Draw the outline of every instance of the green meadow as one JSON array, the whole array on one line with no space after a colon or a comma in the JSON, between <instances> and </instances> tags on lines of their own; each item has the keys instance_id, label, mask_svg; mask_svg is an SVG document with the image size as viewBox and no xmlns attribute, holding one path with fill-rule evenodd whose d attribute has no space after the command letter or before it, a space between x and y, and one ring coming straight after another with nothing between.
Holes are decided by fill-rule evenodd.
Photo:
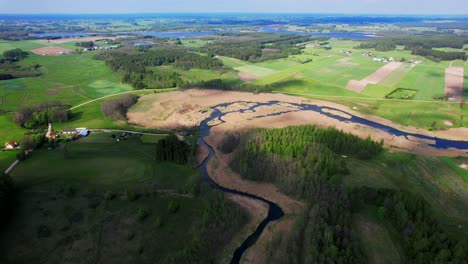
<instances>
[{"instance_id":1,"label":"green meadow","mask_svg":"<svg viewBox=\"0 0 468 264\"><path fill-rule=\"evenodd\" d=\"M80 262L92 263L99 260L108 263L137 263L164 262L167 257L182 254L181 249L192 248L197 245L196 236L198 231L192 227L199 225L210 204L204 195L197 195L195 191L200 181L198 169L171 163L155 161L155 139L151 138L140 139L134 136L119 142L110 138L110 134L95 134L52 150L44 149L37 150L25 161L20 163L11 173L19 192L16 210L5 232L1 233L2 260L24 263L29 261L49 263Z\"/></svg>"}]
</instances>

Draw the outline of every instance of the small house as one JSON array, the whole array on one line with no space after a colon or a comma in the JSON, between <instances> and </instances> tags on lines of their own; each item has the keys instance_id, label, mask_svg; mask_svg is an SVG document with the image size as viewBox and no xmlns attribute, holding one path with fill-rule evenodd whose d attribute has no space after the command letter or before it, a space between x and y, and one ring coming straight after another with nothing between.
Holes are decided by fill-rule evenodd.
<instances>
[{"instance_id":1,"label":"small house","mask_svg":"<svg viewBox=\"0 0 468 264\"><path fill-rule=\"evenodd\" d=\"M69 135L76 134L78 133L76 129L66 129L62 131L62 134L67 134Z\"/></svg>"},{"instance_id":2,"label":"small house","mask_svg":"<svg viewBox=\"0 0 468 264\"><path fill-rule=\"evenodd\" d=\"M19 148L19 143L15 141L10 141L12 142L6 142L5 145L5 149L15 149Z\"/></svg>"}]
</instances>

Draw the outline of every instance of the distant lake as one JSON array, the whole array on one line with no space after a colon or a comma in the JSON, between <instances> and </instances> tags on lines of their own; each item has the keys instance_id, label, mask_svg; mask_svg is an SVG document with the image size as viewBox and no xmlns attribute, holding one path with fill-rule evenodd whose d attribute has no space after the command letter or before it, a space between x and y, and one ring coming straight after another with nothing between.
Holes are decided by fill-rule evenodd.
<instances>
[{"instance_id":1,"label":"distant lake","mask_svg":"<svg viewBox=\"0 0 468 264\"><path fill-rule=\"evenodd\" d=\"M231 30L222 30L218 31L198 31L192 32L188 31L168 32L146 31L125 32L105 33L87 33L83 32L61 33L37 33L31 34L31 36L40 38L53 37L72 38L81 37L87 37L97 35L120 35L124 34L133 35L150 36L164 38L179 38L194 37L214 35L218 33L238 33L241 31ZM365 33L345 33L339 32L323 33L307 32L284 30L268 27L258 29L258 32L270 33L279 34L294 34L305 35L320 36L332 38L345 39L369 39L377 37L371 34Z\"/></svg>"},{"instance_id":2,"label":"distant lake","mask_svg":"<svg viewBox=\"0 0 468 264\"><path fill-rule=\"evenodd\" d=\"M304 35L321 36L330 38L343 39L370 39L375 38L378 36L371 34L367 33L345 32L333 32L327 33L311 32L293 31L287 30L283 30L269 27L259 28L258 32L270 33L283 34L295 34Z\"/></svg>"}]
</instances>

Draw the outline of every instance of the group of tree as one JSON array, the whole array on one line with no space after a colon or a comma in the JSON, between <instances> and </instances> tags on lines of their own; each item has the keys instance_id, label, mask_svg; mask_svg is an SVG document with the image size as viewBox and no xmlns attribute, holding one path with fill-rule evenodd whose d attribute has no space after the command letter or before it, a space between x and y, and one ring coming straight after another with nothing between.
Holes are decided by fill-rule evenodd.
<instances>
[{"instance_id":1,"label":"group of tree","mask_svg":"<svg viewBox=\"0 0 468 264\"><path fill-rule=\"evenodd\" d=\"M375 189L367 187L364 187L353 190L352 197L354 206L371 205L379 208L378 210L380 219L385 219L389 221L398 232L405 252L405 256L408 263L466 263L468 256L467 250L468 244L466 239L457 238L450 235L444 230L434 216L434 214L427 202L418 196L405 191L400 191L385 189Z\"/></svg>"},{"instance_id":2,"label":"group of tree","mask_svg":"<svg viewBox=\"0 0 468 264\"><path fill-rule=\"evenodd\" d=\"M13 119L15 123L19 126L29 129L34 129L45 126L49 123L62 123L68 121L70 116L69 106L61 104L63 103L57 101L51 102L41 103L33 106L20 108L15 111Z\"/></svg>"},{"instance_id":3,"label":"group of tree","mask_svg":"<svg viewBox=\"0 0 468 264\"><path fill-rule=\"evenodd\" d=\"M465 52L449 52L434 50L434 48L446 48L463 49L464 44L468 44L468 39L467 37L442 34L432 34L428 35L400 35L384 37L366 41L361 43L357 48L364 49L375 49L378 51L388 51L395 50L397 46L404 46L406 50L411 50L413 55L419 55L435 61L450 60L466 60L467 56Z\"/></svg>"},{"instance_id":4,"label":"group of tree","mask_svg":"<svg viewBox=\"0 0 468 264\"><path fill-rule=\"evenodd\" d=\"M132 94L126 94L113 99L107 100L101 104L101 109L104 115L110 117L114 120L125 120L126 118L126 114L128 109L137 103L138 99L138 97Z\"/></svg>"},{"instance_id":5,"label":"group of tree","mask_svg":"<svg viewBox=\"0 0 468 264\"><path fill-rule=\"evenodd\" d=\"M23 59L27 57L28 55L28 53L18 48L10 50L3 52L3 56L6 60L13 61L18 61Z\"/></svg>"},{"instance_id":6,"label":"group of tree","mask_svg":"<svg viewBox=\"0 0 468 264\"><path fill-rule=\"evenodd\" d=\"M92 41L86 41L82 42L79 42L75 43L75 45L81 47L85 48L89 48L94 47L94 42Z\"/></svg>"},{"instance_id":7,"label":"group of tree","mask_svg":"<svg viewBox=\"0 0 468 264\"><path fill-rule=\"evenodd\" d=\"M164 161L173 162L181 164L185 164L189 161L189 157L193 152L191 146L183 140L179 140L176 135L172 134L165 138L158 141L156 145L156 159L160 161Z\"/></svg>"},{"instance_id":8,"label":"group of tree","mask_svg":"<svg viewBox=\"0 0 468 264\"><path fill-rule=\"evenodd\" d=\"M291 55L301 54L304 47L300 44L312 40L312 37L300 35L290 35L268 34L256 33L258 34L229 34L229 36L221 38L200 48L200 51L210 54L212 56L218 55L231 57L246 61L255 62L259 62L287 57Z\"/></svg>"},{"instance_id":9,"label":"group of tree","mask_svg":"<svg viewBox=\"0 0 468 264\"><path fill-rule=\"evenodd\" d=\"M189 70L195 68L213 70L223 70L223 64L220 60L208 56L204 56L191 51L187 48L175 45L167 45L150 48L141 48L132 50L106 51L101 52L94 57L98 59L104 60L113 70L122 74L124 83L132 84L135 88L140 89L149 87L154 88L165 88L181 86L184 83L179 72L181 70ZM173 66L170 68L156 67L158 66Z\"/></svg>"},{"instance_id":10,"label":"group of tree","mask_svg":"<svg viewBox=\"0 0 468 264\"><path fill-rule=\"evenodd\" d=\"M6 80L18 78L31 77L35 77L40 75L38 68L41 67L37 64L33 64L29 66L21 66L16 63L17 62L24 59L28 56L28 53L23 51L20 49L15 49L11 50L3 52L3 58L0 58L0 80Z\"/></svg>"}]
</instances>

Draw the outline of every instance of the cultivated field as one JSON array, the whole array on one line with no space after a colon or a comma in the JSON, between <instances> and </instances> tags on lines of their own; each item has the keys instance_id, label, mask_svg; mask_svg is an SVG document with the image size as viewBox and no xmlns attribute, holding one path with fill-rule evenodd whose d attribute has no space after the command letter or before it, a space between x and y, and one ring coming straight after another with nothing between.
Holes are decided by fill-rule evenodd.
<instances>
[{"instance_id":1,"label":"cultivated field","mask_svg":"<svg viewBox=\"0 0 468 264\"><path fill-rule=\"evenodd\" d=\"M42 47L44 48L39 48L31 50L34 53L38 55L55 56L57 56L65 54L69 54L72 52L71 50L59 47Z\"/></svg>"},{"instance_id":2,"label":"cultivated field","mask_svg":"<svg viewBox=\"0 0 468 264\"><path fill-rule=\"evenodd\" d=\"M446 69L445 82L445 95L450 98L454 101L459 102L463 102L463 97L464 91L463 93L464 85L464 68L462 67L450 67Z\"/></svg>"},{"instance_id":3,"label":"cultivated field","mask_svg":"<svg viewBox=\"0 0 468 264\"><path fill-rule=\"evenodd\" d=\"M372 74L363 79L358 81L354 80L349 81L346 87L347 89L360 93L365 89L368 84L377 84L381 82L391 75L394 71L401 67L402 67L403 63L399 62L391 62L382 67Z\"/></svg>"}]
</instances>

